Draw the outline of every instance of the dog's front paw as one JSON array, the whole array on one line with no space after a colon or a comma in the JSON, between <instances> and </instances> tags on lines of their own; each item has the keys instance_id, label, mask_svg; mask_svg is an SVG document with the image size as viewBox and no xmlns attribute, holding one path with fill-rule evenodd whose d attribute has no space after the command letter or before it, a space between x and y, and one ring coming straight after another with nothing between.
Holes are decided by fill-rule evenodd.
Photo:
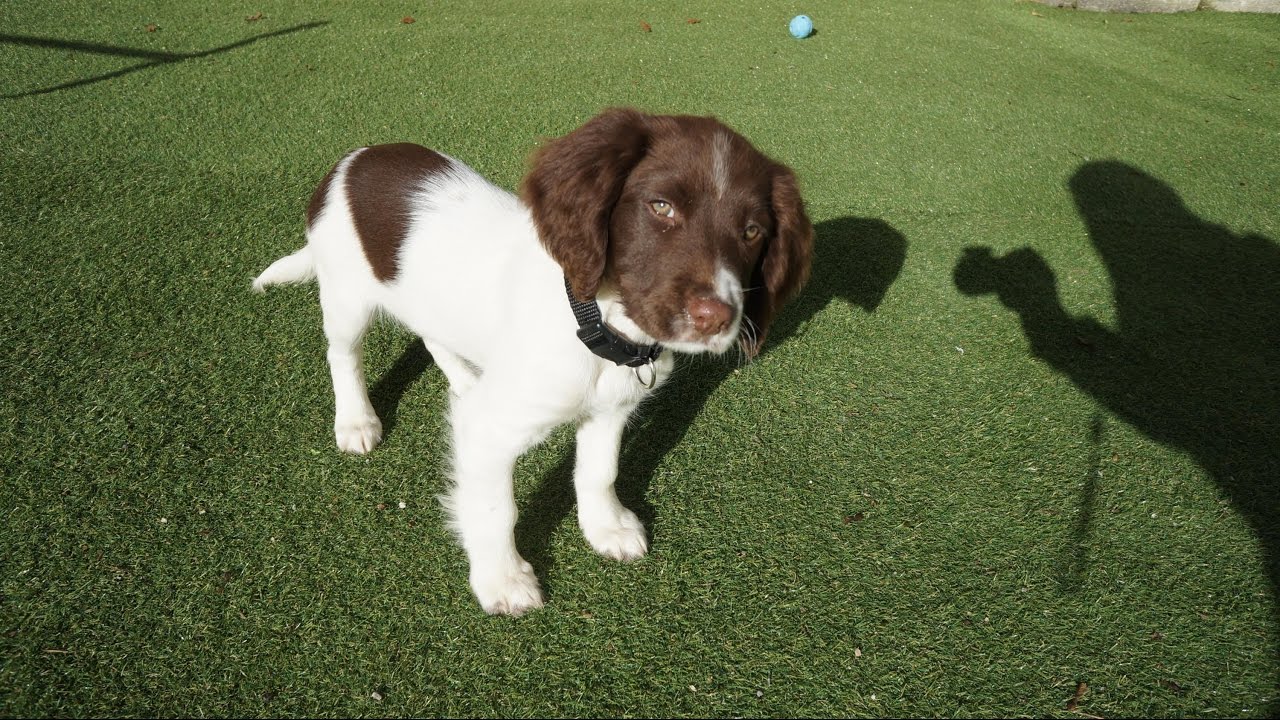
<instances>
[{"instance_id":1,"label":"dog's front paw","mask_svg":"<svg viewBox=\"0 0 1280 720\"><path fill-rule=\"evenodd\" d=\"M338 448L343 451L358 454L366 454L379 444L382 438L382 424L376 415L371 414L366 416L346 420L340 419L335 422L335 436Z\"/></svg>"},{"instance_id":2,"label":"dog's front paw","mask_svg":"<svg viewBox=\"0 0 1280 720\"><path fill-rule=\"evenodd\" d=\"M522 560L518 564L504 571L494 572L472 572L470 580L474 594L486 613L493 615L520 616L526 612L543 606L543 599L539 584L530 564Z\"/></svg>"},{"instance_id":3,"label":"dog's front paw","mask_svg":"<svg viewBox=\"0 0 1280 720\"><path fill-rule=\"evenodd\" d=\"M584 536L595 551L601 555L622 561L635 560L645 555L648 549L645 528L637 516L629 510L620 507L615 510L588 517L580 514L579 520Z\"/></svg>"}]
</instances>

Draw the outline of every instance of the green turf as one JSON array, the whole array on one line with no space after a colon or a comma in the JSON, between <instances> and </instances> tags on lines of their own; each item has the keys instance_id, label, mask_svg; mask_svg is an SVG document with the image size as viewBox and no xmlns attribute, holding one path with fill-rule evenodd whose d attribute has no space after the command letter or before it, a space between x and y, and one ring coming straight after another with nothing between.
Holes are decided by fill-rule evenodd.
<instances>
[{"instance_id":1,"label":"green turf","mask_svg":"<svg viewBox=\"0 0 1280 720\"><path fill-rule=\"evenodd\" d=\"M9 0L0 6L0 708L8 716L1178 716L1275 716L1279 711L1280 472L1280 17L1199 12L1172 16L1104 16L1009 0L713 3L543 2L97 2ZM434 498L445 486L444 379L405 331L383 325L368 340L368 373L389 433L367 459L336 451L315 286L249 294L253 275L301 243L301 212L316 182L344 151L362 144L406 140L438 147L513 188L538 140L568 131L605 106L626 104L653 111L716 114L798 172L818 234L814 281L775 326L769 351L749 366L692 358L628 433L619 488L653 533L650 557L626 566L595 557L578 533L569 487L572 437L563 431L519 462L520 545L547 589L548 607L518 620L484 617L467 591L465 562ZM814 17L817 36L793 41L785 24L798 11Z\"/></svg>"}]
</instances>

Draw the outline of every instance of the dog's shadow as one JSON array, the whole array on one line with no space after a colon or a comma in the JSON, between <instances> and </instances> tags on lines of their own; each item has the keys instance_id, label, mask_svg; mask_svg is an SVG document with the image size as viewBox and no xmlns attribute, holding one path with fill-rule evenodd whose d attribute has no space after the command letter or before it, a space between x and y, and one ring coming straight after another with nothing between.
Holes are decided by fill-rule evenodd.
<instances>
[{"instance_id":1,"label":"dog's shadow","mask_svg":"<svg viewBox=\"0 0 1280 720\"><path fill-rule=\"evenodd\" d=\"M907 241L901 233L880 219L849 217L819 223L815 228L815 253L812 276L805 290L785 307L770 330L763 352L792 339L806 322L836 299L874 313L901 270L907 253ZM622 504L636 512L651 535L655 518L654 508L646 499L651 478L666 454L680 442L715 389L738 365L728 357L680 366L667 383L640 410L639 430L624 435L616 487ZM576 503L572 486L573 452L569 452L553 469L543 475L536 490L522 502L515 532L517 547L534 568L546 591L551 593L553 559L549 550L553 535L569 515ZM399 404L404 394L433 361L420 340L415 337L392 366L377 379L370 391L370 400L383 423L384 436L390 436L395 429Z\"/></svg>"},{"instance_id":2,"label":"dog's shadow","mask_svg":"<svg viewBox=\"0 0 1280 720\"><path fill-rule=\"evenodd\" d=\"M874 219L849 217L819 223L815 229L815 253L812 276L805 290L786 307L770 329L764 351L791 340L808 320L837 298L873 313L903 268L907 247L906 237L885 222ZM623 504L638 514L652 538L655 512L647 497L651 479L665 456L681 441L713 392L739 365L728 356L681 365L664 386L639 409L640 422L624 436L616 488ZM543 476L537 489L523 502L515 533L519 550L534 567L548 594L553 593L551 571L555 562L548 551L553 535L573 510L575 501L572 484L573 456L568 452L558 465Z\"/></svg>"},{"instance_id":3,"label":"dog's shadow","mask_svg":"<svg viewBox=\"0 0 1280 720\"><path fill-rule=\"evenodd\" d=\"M379 377L369 390L369 399L382 423L384 439L394 433L397 422L399 404L408 388L418 379L433 362L421 339L415 337L407 346L392 366Z\"/></svg>"}]
</instances>

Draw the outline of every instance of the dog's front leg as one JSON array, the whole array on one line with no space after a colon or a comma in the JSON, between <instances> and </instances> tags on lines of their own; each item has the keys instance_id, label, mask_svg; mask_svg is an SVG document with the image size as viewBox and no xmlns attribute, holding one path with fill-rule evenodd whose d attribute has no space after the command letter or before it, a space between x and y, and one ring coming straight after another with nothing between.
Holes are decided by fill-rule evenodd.
<instances>
[{"instance_id":1,"label":"dog's front leg","mask_svg":"<svg viewBox=\"0 0 1280 720\"><path fill-rule=\"evenodd\" d=\"M574 474L574 484L577 497L579 525L585 537L595 551L602 555L623 561L641 558L647 551L647 541L644 526L633 512L623 507L616 494L614 486L617 472L621 437L629 412L619 412L590 417L580 425L576 435L576 458Z\"/></svg>"},{"instance_id":2,"label":"dog's front leg","mask_svg":"<svg viewBox=\"0 0 1280 720\"><path fill-rule=\"evenodd\" d=\"M502 400L501 393L491 393L483 382L470 393L452 398L451 417L454 458L454 488L443 500L451 518L451 525L467 554L470 565L470 586L486 613L517 616L544 605L539 584L531 566L519 553L515 545L514 532L517 516L513 487L513 473L516 460L524 452L545 437L558 420Z\"/></svg>"}]
</instances>

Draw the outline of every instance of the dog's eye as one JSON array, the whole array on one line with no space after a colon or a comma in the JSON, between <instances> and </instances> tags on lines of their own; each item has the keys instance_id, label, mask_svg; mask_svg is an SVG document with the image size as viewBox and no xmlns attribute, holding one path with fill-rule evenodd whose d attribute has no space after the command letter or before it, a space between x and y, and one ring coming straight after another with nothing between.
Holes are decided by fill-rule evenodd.
<instances>
[{"instance_id":1,"label":"dog's eye","mask_svg":"<svg viewBox=\"0 0 1280 720\"><path fill-rule=\"evenodd\" d=\"M748 242L753 243L761 237L762 233L762 229L756 224L752 223L747 226L743 233L743 238Z\"/></svg>"},{"instance_id":2,"label":"dog's eye","mask_svg":"<svg viewBox=\"0 0 1280 720\"><path fill-rule=\"evenodd\" d=\"M675 209L669 202L662 200L650 201L649 205L653 212L660 217L671 218L675 218Z\"/></svg>"}]
</instances>

